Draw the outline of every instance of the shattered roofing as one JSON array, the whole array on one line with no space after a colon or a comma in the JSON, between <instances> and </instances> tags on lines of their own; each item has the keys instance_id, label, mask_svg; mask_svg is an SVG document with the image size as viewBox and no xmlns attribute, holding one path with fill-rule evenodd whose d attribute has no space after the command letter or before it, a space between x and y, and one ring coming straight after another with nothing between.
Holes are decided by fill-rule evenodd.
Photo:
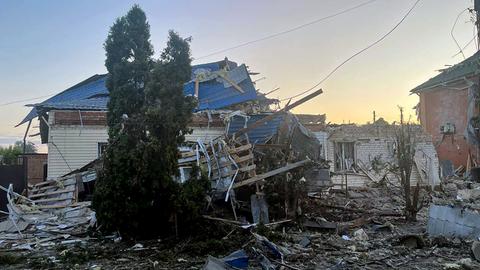
<instances>
[{"instance_id":1,"label":"shattered roofing","mask_svg":"<svg viewBox=\"0 0 480 270\"><path fill-rule=\"evenodd\" d=\"M243 93L230 84L218 79L213 79L202 82L199 83L199 101L197 110L218 109L247 101L257 99L257 93L252 81L248 74L248 72L245 65L240 65L227 73L227 76L239 86L243 91ZM185 95L194 95L195 89L195 82L192 81L184 85L184 91Z\"/></svg>"},{"instance_id":2,"label":"shattered roofing","mask_svg":"<svg viewBox=\"0 0 480 270\"><path fill-rule=\"evenodd\" d=\"M475 75L480 73L480 52L478 52L461 62L455 65L444 70L444 71L420 85L411 90L411 92L416 93L424 91L437 85L450 82L470 76Z\"/></svg>"},{"instance_id":3,"label":"shattered roofing","mask_svg":"<svg viewBox=\"0 0 480 270\"><path fill-rule=\"evenodd\" d=\"M267 142L272 136L276 135L280 126L285 120L286 114L279 114L271 120L264 123L264 124L249 131L247 133L250 143L255 144L263 144ZM245 121L243 117L239 116L234 116L231 121L229 127L228 134L230 135L236 132L244 127ZM251 115L246 125L249 126L261 119L262 119L269 114L261 114L257 115Z\"/></svg>"},{"instance_id":4,"label":"shattered roofing","mask_svg":"<svg viewBox=\"0 0 480 270\"><path fill-rule=\"evenodd\" d=\"M225 59L221 61L192 66L192 74L196 74L200 70L208 72L216 72L220 70L226 69L225 74L243 90L243 94L232 85L221 78L214 78L199 82L199 101L197 111L209 109L218 109L251 100L257 99L257 93L254 85L249 75L245 65L238 66L237 63ZM108 73L101 75L95 75L38 104L29 105L34 107L30 112L17 126L32 120L38 116L37 109L90 110L106 110L108 101L108 90L105 84ZM194 95L195 89L195 82L192 80L184 85L184 95Z\"/></svg>"}]
</instances>

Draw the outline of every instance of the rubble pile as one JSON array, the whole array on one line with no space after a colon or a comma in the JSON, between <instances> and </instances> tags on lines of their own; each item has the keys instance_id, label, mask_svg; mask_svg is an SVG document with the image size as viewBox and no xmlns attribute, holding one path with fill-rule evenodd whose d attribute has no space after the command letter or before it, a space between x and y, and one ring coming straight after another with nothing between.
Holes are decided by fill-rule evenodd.
<instances>
[{"instance_id":1,"label":"rubble pile","mask_svg":"<svg viewBox=\"0 0 480 270\"><path fill-rule=\"evenodd\" d=\"M88 228L92 227L96 224L95 213L89 207L91 202L79 202L78 199L79 190L83 187L82 175L75 175L56 180L42 182L34 185L30 192L28 197L15 193L11 184L5 191L8 201L8 218L0 223L0 247L4 250L32 250L59 244L71 244L85 241Z\"/></svg>"}]
</instances>

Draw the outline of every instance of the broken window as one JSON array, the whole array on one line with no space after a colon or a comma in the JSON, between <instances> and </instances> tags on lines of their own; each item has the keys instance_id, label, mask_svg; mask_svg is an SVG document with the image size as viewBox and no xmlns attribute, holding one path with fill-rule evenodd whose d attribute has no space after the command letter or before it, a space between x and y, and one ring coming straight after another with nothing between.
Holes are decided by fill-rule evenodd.
<instances>
[{"instance_id":1,"label":"broken window","mask_svg":"<svg viewBox=\"0 0 480 270\"><path fill-rule=\"evenodd\" d=\"M334 147L335 153L335 171L346 171L351 170L353 165L355 162L355 143L353 142L336 142Z\"/></svg>"},{"instance_id":2,"label":"broken window","mask_svg":"<svg viewBox=\"0 0 480 270\"><path fill-rule=\"evenodd\" d=\"M389 155L390 159L391 158L395 157L396 149L396 145L395 141L389 141L385 142L387 143L387 148Z\"/></svg>"},{"instance_id":3,"label":"broken window","mask_svg":"<svg viewBox=\"0 0 480 270\"><path fill-rule=\"evenodd\" d=\"M99 142L98 145L98 157L101 157L106 150L107 146L108 143L106 142Z\"/></svg>"}]
</instances>

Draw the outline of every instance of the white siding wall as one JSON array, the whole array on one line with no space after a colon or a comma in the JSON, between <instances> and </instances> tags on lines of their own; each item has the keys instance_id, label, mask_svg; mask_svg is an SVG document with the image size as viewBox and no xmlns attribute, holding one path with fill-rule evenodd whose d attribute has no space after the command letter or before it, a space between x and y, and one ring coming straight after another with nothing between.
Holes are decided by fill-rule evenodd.
<instances>
[{"instance_id":1,"label":"white siding wall","mask_svg":"<svg viewBox=\"0 0 480 270\"><path fill-rule=\"evenodd\" d=\"M57 126L53 125L54 111L51 111L49 117L50 126L48 148L48 179L59 177L71 171L79 168L98 158L98 142L108 142L107 126L79 126L75 125L69 126Z\"/></svg>"},{"instance_id":2,"label":"white siding wall","mask_svg":"<svg viewBox=\"0 0 480 270\"><path fill-rule=\"evenodd\" d=\"M63 126L54 125L54 115L55 111L51 111L49 117L50 127L48 149L48 178L56 178L68 173L73 170L80 168L99 157L98 154L98 143L104 142L108 142L108 130L106 126L83 126L75 125ZM213 127L209 128L194 128L192 134L185 135L186 141L196 142L198 138L204 141L209 141L223 135L226 130L222 127Z\"/></svg>"},{"instance_id":3,"label":"white siding wall","mask_svg":"<svg viewBox=\"0 0 480 270\"><path fill-rule=\"evenodd\" d=\"M361 160L368 168L372 161L376 156L381 157L382 161L387 162L394 162L394 158L392 152L389 148L389 144L394 142L394 138L366 138L355 141L355 154L356 160ZM435 174L438 172L439 165L436 151L434 145L430 142L420 142L416 144L416 155L425 169L430 170L430 163L432 163L433 170ZM357 175L347 175L348 186L353 187L358 187L367 186L365 185L371 181L368 177ZM333 161L334 159L334 142L328 139L327 146L327 158L325 159L332 161L331 166L331 171L334 171ZM415 186L417 182L422 179L416 167L414 165L411 177L411 186ZM438 175L427 178L428 183L423 183L429 185L433 184L438 185L439 183ZM333 176L331 181L335 184L341 184L343 176ZM389 175L389 179L399 185L398 181L393 175ZM322 138L324 136L315 131L316 136Z\"/></svg>"}]
</instances>

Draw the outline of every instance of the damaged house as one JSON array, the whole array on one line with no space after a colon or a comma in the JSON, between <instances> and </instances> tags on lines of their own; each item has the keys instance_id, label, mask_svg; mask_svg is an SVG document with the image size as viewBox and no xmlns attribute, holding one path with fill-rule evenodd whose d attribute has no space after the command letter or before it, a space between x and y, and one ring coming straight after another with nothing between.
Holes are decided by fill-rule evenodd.
<instances>
[{"instance_id":1,"label":"damaged house","mask_svg":"<svg viewBox=\"0 0 480 270\"><path fill-rule=\"evenodd\" d=\"M221 61L192 66L192 80L184 85L184 94L198 97L198 104L191 123L192 133L186 136L187 148L183 148L182 157L190 157L188 160L180 159L181 175L185 176L189 168L184 162L190 162L192 158L189 154L195 152L197 163L200 163L198 152L203 150L203 160L210 160L209 154L219 147L224 150L220 145L222 140L230 140L239 130L243 134L235 139L237 145L249 145L250 154L234 160L240 164L248 164L250 170L243 170L255 177L252 151L254 147L259 148L267 144L276 144L286 136L297 136L287 145L298 149L303 158L317 159L319 155L316 138L308 130L301 125L297 118L286 110L274 112L268 107L278 101L267 98L256 89L247 67L225 59ZM33 109L19 124L27 123L38 117L40 121L40 131L43 143L48 143L48 179L55 179L79 169L101 156L107 144L108 138L106 120L108 93L105 83L107 75L95 75L82 82L67 89L43 102L31 105ZM212 177L214 168L213 163L208 165ZM207 146L203 149L196 149L200 145ZM254 123L258 123L255 127L250 128Z\"/></svg>"},{"instance_id":2,"label":"damaged house","mask_svg":"<svg viewBox=\"0 0 480 270\"><path fill-rule=\"evenodd\" d=\"M478 52L472 56L457 64L443 70L439 74L411 90L411 93L419 95L419 103L416 108L418 117L424 130L432 136L442 167L442 171L443 175L448 176L454 174L454 168L460 167L467 168L473 163L478 165L479 147L478 128L480 128L478 114L478 96L480 61L480 53Z\"/></svg>"},{"instance_id":3,"label":"damaged house","mask_svg":"<svg viewBox=\"0 0 480 270\"><path fill-rule=\"evenodd\" d=\"M251 203L254 223L262 220L268 224L268 211L263 195L260 195L266 179L320 160L320 146L314 134L302 125L296 116L288 111L320 94L321 89L275 112L269 107L279 101L267 98L256 89L247 67L225 59L221 61L193 66L191 80L184 85L184 94L196 97L198 101L190 126L193 132L185 136L185 144L179 146L180 154L178 161L179 173L177 181L183 182L192 177L191 171L196 166L207 172L215 192L214 199L228 201L230 196L235 219L237 219L235 194L233 190L242 187L254 187L256 191ZM40 103L30 105L34 109L18 124L29 123L37 117L40 122L40 134L43 142L48 144L48 181L35 185L32 190L33 196L48 207L63 208L73 203L54 196L65 193L55 185L68 181L73 181L75 195L73 199L74 203L86 195L81 192L92 188L91 182L95 180L100 158L108 145L107 106L109 98L107 89L105 85L107 74L93 76ZM281 156L268 167L258 166L272 151ZM49 192L36 194L36 190L48 190Z\"/></svg>"},{"instance_id":4,"label":"damaged house","mask_svg":"<svg viewBox=\"0 0 480 270\"><path fill-rule=\"evenodd\" d=\"M391 125L380 119L373 124L357 125L353 124L333 125L326 125L320 117L316 123L311 122L305 124L315 135L320 143L321 154L324 159L329 161L333 185L338 188L353 187L363 187L373 182L388 181L398 185L398 179L392 174L388 172L388 168L395 163L396 144L395 139L395 125ZM440 181L438 174L439 169L438 160L434 145L429 135L423 133L419 126L414 126L416 145L415 163L412 173L411 185L415 186L418 180L424 186L434 186L439 185ZM303 120L308 121L304 116Z\"/></svg>"}]
</instances>

